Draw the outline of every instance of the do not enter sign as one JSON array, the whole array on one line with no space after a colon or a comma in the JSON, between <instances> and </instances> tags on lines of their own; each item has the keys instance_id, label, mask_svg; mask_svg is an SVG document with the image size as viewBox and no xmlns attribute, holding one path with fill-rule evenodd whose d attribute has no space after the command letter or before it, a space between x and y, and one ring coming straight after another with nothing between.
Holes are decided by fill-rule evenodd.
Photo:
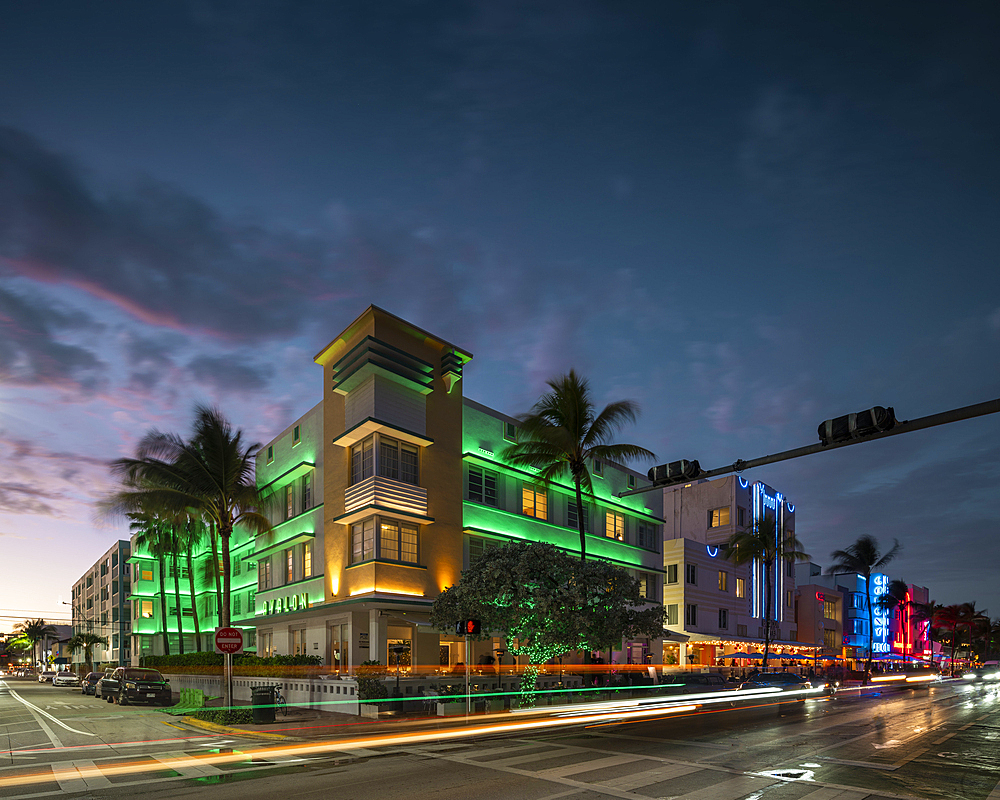
<instances>
[{"instance_id":1,"label":"do not enter sign","mask_svg":"<svg viewBox=\"0 0 1000 800\"><path fill-rule=\"evenodd\" d=\"M225 654L234 654L242 652L243 648L243 634L241 630L231 627L224 627L216 629L215 636L215 648L217 652Z\"/></svg>"}]
</instances>

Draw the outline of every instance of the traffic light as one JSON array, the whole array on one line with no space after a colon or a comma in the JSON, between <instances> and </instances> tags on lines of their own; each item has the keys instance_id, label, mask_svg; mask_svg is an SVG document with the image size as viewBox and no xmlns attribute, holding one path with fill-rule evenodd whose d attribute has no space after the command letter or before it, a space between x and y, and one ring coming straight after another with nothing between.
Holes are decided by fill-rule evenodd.
<instances>
[{"instance_id":1,"label":"traffic light","mask_svg":"<svg viewBox=\"0 0 1000 800\"><path fill-rule=\"evenodd\" d=\"M480 620L463 620L463 621L456 623L456 635L463 636L476 636L480 635L481 629L481 624Z\"/></svg>"},{"instance_id":2,"label":"traffic light","mask_svg":"<svg viewBox=\"0 0 1000 800\"><path fill-rule=\"evenodd\" d=\"M655 484L665 484L678 483L692 480L698 477L702 472L698 461L680 460L651 468L647 474L648 479Z\"/></svg>"},{"instance_id":3,"label":"traffic light","mask_svg":"<svg viewBox=\"0 0 1000 800\"><path fill-rule=\"evenodd\" d=\"M827 444L861 438L875 433L891 430L896 424L893 407L884 408L879 405L869 409L824 421L818 427L819 439L823 444Z\"/></svg>"}]
</instances>

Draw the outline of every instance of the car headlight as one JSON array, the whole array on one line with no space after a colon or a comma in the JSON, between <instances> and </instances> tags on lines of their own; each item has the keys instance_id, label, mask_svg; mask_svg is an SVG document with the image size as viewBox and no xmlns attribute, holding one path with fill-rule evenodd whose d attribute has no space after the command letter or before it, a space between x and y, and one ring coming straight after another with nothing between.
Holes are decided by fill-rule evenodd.
<instances>
[{"instance_id":1,"label":"car headlight","mask_svg":"<svg viewBox=\"0 0 1000 800\"><path fill-rule=\"evenodd\" d=\"M137 688L135 683L130 683L126 682L125 684L125 688L129 689L133 689Z\"/></svg>"},{"instance_id":2,"label":"car headlight","mask_svg":"<svg viewBox=\"0 0 1000 800\"><path fill-rule=\"evenodd\" d=\"M966 680L975 680L977 677L976 673L970 672L968 673L963 674L963 678Z\"/></svg>"}]
</instances>

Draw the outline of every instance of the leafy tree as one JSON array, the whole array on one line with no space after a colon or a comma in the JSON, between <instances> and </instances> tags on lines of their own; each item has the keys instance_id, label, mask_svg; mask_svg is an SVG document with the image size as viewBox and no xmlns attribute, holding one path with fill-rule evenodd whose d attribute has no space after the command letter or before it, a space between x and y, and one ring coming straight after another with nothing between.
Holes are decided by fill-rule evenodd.
<instances>
[{"instance_id":1,"label":"leafy tree","mask_svg":"<svg viewBox=\"0 0 1000 800\"><path fill-rule=\"evenodd\" d=\"M588 381L571 370L567 375L548 382L551 391L543 395L528 413L518 417L517 442L505 448L500 454L502 459L513 466L537 469L540 482L546 487L553 481L569 475L575 488L581 559L586 559L586 534L583 507L583 496L593 497L593 489L588 460L596 459L624 463L635 459L654 458L654 453L636 445L610 443L624 423L636 421L638 405L628 400L611 403L598 413L591 397Z\"/></svg>"},{"instance_id":2,"label":"leafy tree","mask_svg":"<svg viewBox=\"0 0 1000 800\"><path fill-rule=\"evenodd\" d=\"M53 625L48 625L44 619L38 619L28 619L23 622L16 623L14 627L31 645L32 658L37 662L42 660L43 653L39 652L37 660L35 657L35 649L39 643L57 634Z\"/></svg>"},{"instance_id":3,"label":"leafy tree","mask_svg":"<svg viewBox=\"0 0 1000 800\"><path fill-rule=\"evenodd\" d=\"M266 501L254 480L255 458L261 445L244 443L242 431L235 430L218 409L200 405L196 407L192 438L187 442L177 435L151 430L141 441L135 458L120 459L112 463L112 472L122 480L123 488L104 501L104 511L111 514L154 509L167 516L187 515L203 519L220 538L222 545L222 605L220 609L221 625L230 625L230 541L235 525L240 524L255 534L270 532L271 524L262 511Z\"/></svg>"},{"instance_id":4,"label":"leafy tree","mask_svg":"<svg viewBox=\"0 0 1000 800\"><path fill-rule=\"evenodd\" d=\"M955 675L955 658L958 642L958 628L962 624L963 610L959 603L938 608L933 619L933 624L937 627L950 632L951 657L950 661L951 667L951 674Z\"/></svg>"},{"instance_id":5,"label":"leafy tree","mask_svg":"<svg viewBox=\"0 0 1000 800\"><path fill-rule=\"evenodd\" d=\"M126 515L130 520L130 531L136 547L149 553L157 561L159 590L161 609L161 627L164 655L170 655L170 651L168 630L166 560L170 555L175 544L173 537L168 531L163 520L153 513L135 511Z\"/></svg>"},{"instance_id":6,"label":"leafy tree","mask_svg":"<svg viewBox=\"0 0 1000 800\"><path fill-rule=\"evenodd\" d=\"M782 564L808 560L810 556L802 550L802 544L794 534L778 524L776 513L766 510L763 516L744 529L735 531L724 546L724 556L738 566L760 562L763 566L765 581L764 622L764 649L762 670L766 673L772 630L772 615L774 587L774 568L776 563Z\"/></svg>"},{"instance_id":7,"label":"leafy tree","mask_svg":"<svg viewBox=\"0 0 1000 800\"><path fill-rule=\"evenodd\" d=\"M830 555L834 562L827 570L828 575L852 573L862 576L865 580L866 604L869 620L868 652L865 673L865 685L870 679L873 658L874 614L871 592L871 576L881 571L895 558L901 548L898 540L894 540L894 545L889 551L882 553L875 538L866 534L861 536L852 544L843 550L836 550Z\"/></svg>"},{"instance_id":8,"label":"leafy tree","mask_svg":"<svg viewBox=\"0 0 1000 800\"><path fill-rule=\"evenodd\" d=\"M108 645L108 638L89 632L82 632L74 635L67 643L69 650L83 649L85 658L85 674L93 671L93 665L92 650L94 646L100 645L106 648Z\"/></svg>"},{"instance_id":9,"label":"leafy tree","mask_svg":"<svg viewBox=\"0 0 1000 800\"><path fill-rule=\"evenodd\" d=\"M961 620L962 626L968 630L969 640L969 653L970 659L973 657L975 649L975 641L982 638L989 625L989 619L984 609L977 609L975 601L961 604Z\"/></svg>"},{"instance_id":10,"label":"leafy tree","mask_svg":"<svg viewBox=\"0 0 1000 800\"><path fill-rule=\"evenodd\" d=\"M523 674L520 691L524 705L533 703L539 665L573 650L598 650L621 646L622 639L640 636L661 637L665 610L640 596L639 583L624 569L600 560L582 561L547 543L513 543L486 552L463 574L458 584L450 587L435 600L430 623L441 630L454 630L455 624L469 618L482 621L482 638L503 634L509 653L527 657L529 664Z\"/></svg>"}]
</instances>

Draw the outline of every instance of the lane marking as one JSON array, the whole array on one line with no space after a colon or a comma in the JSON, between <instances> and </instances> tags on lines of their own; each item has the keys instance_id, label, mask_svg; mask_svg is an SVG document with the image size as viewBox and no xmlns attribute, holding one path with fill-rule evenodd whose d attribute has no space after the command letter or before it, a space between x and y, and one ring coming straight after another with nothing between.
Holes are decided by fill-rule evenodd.
<instances>
[{"instance_id":1,"label":"lane marking","mask_svg":"<svg viewBox=\"0 0 1000 800\"><path fill-rule=\"evenodd\" d=\"M96 734L81 731L73 728L67 725L59 719L21 697L15 690L7 687L10 695L30 709L43 715L68 731L82 735L92 737ZM42 724L40 720L38 724ZM58 746L62 746L60 743Z\"/></svg>"}]
</instances>

